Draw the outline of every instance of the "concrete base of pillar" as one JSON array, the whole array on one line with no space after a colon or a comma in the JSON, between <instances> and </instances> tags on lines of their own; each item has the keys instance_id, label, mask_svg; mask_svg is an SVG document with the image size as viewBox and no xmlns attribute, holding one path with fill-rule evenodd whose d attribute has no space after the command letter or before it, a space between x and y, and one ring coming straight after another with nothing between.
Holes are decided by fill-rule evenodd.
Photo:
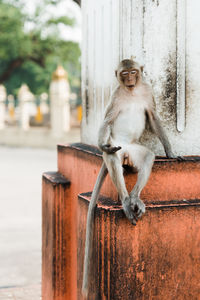
<instances>
[{"instance_id":1,"label":"concrete base of pillar","mask_svg":"<svg viewBox=\"0 0 200 300\"><path fill-rule=\"evenodd\" d=\"M72 231L72 225L70 203L70 182L67 180L60 174L56 172L48 172L43 175L43 183L42 228L43 228L42 235L43 239L42 248L42 300L59 300L76 299L76 271L74 267L76 263L76 237L71 235Z\"/></svg>"},{"instance_id":2,"label":"concrete base of pillar","mask_svg":"<svg viewBox=\"0 0 200 300\"><path fill-rule=\"evenodd\" d=\"M200 271L199 267L200 263L199 247L200 237L199 229L200 223L200 200L188 201L172 201L161 203L147 204L146 212L143 218L134 226L125 218L122 207L118 205L110 198L100 197L95 216L95 224L94 247L91 270L89 299L117 299L130 300L134 299L141 300L153 299L157 300L182 299L198 299L200 292L199 277L200 279ZM80 194L78 204L78 295L77 299L81 299L81 290L83 271L84 247L86 223L86 219L90 198L90 194Z\"/></svg>"},{"instance_id":3,"label":"concrete base of pillar","mask_svg":"<svg viewBox=\"0 0 200 300\"><path fill-rule=\"evenodd\" d=\"M185 161L179 162L175 159L158 158L155 162L150 178L141 196L147 207L147 212L138 222L136 226L131 225L126 218L118 201L118 196L116 190L109 177L107 177L101 191L101 195L95 214L95 232L93 260L93 268L90 285L90 293L89 300L102 299L110 300L121 299L125 300L142 299L198 299L200 292L199 280L200 276L199 266L200 262L199 248L200 238L199 228L200 224L200 190L199 186L200 170L200 157L187 157ZM66 288L75 291L68 299L65 294L60 294L60 298L50 298L44 288L43 293L43 300L60 299L81 300L81 291L86 219L90 195L96 180L102 161L102 154L97 148L84 144L58 145L58 173L70 180L71 184L68 188L67 193L58 192L55 184L51 183L52 187L47 189L49 185L45 183L43 190L43 200L56 205L43 206L43 285L53 274L57 277L58 286L53 280L48 283L55 290L59 289L62 279L59 268L60 260L54 260L54 269L48 267L48 262L44 258L52 254L52 246L56 257L61 257L59 245L63 242L64 234L52 235L53 227L48 225L47 219L51 216L56 216L54 225L63 223L62 231L66 225L68 234L72 239L66 243L66 253L71 253L68 257L69 261L65 269L65 278L71 278L71 286ZM128 190L131 190L137 178L136 174L125 172L125 180ZM45 248L47 235L51 237L53 242ZM64 206L65 201L68 208L64 209L65 213L57 214ZM45 268L50 271L45 273Z\"/></svg>"}]
</instances>

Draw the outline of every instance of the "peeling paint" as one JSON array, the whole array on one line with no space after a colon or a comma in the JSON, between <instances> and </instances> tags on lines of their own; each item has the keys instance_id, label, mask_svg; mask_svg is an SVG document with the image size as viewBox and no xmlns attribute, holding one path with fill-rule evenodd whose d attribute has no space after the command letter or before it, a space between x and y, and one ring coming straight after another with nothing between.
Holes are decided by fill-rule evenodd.
<instances>
[{"instance_id":1,"label":"peeling paint","mask_svg":"<svg viewBox=\"0 0 200 300\"><path fill-rule=\"evenodd\" d=\"M175 126L176 106L176 60L171 54L166 60L166 64L164 64L168 67L165 69L165 79L161 78L160 80L161 80L163 84L162 89L162 98L160 99L161 111L162 120L166 123L170 122L171 121Z\"/></svg>"}]
</instances>

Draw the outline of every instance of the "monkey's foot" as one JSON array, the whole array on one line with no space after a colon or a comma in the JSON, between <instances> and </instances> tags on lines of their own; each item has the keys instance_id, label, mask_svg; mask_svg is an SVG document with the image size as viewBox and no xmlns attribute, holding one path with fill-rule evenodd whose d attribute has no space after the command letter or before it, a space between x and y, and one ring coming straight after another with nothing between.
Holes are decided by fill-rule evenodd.
<instances>
[{"instance_id":1,"label":"monkey's foot","mask_svg":"<svg viewBox=\"0 0 200 300\"><path fill-rule=\"evenodd\" d=\"M133 212L134 216L136 220L142 216L145 212L145 205L141 199L137 196L133 195L130 195L131 208Z\"/></svg>"},{"instance_id":2,"label":"monkey's foot","mask_svg":"<svg viewBox=\"0 0 200 300\"><path fill-rule=\"evenodd\" d=\"M137 218L136 220L135 214L132 208L132 205L130 197L126 197L122 202L123 209L126 216L133 225L137 225L136 224Z\"/></svg>"}]
</instances>

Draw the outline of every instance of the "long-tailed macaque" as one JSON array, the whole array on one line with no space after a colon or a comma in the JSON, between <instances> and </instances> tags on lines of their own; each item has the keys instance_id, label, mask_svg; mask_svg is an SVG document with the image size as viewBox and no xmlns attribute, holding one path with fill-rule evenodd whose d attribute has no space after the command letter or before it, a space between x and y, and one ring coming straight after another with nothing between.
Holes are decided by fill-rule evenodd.
<instances>
[{"instance_id":1,"label":"long-tailed macaque","mask_svg":"<svg viewBox=\"0 0 200 300\"><path fill-rule=\"evenodd\" d=\"M87 221L85 249L84 268L82 291L86 299L88 296L88 283L92 248L94 217L94 211L102 184L108 171L112 180L115 185L119 195L125 215L132 224L136 225L137 220L145 213L145 205L140 198L140 194L147 182L154 162L155 156L153 152L139 143L140 138L148 121L152 130L158 137L163 145L167 158L174 158L169 141L163 130L162 126L156 112L153 94L150 86L143 81L141 68L138 63L132 60L126 59L121 61L116 72L116 76L119 82L119 86L115 91L106 109L104 119L100 128L98 140L99 147L103 152L103 158L104 162L102 166L94 188L89 206ZM133 167L138 170L138 175L136 183L130 194L127 191L123 175L123 165L125 164Z\"/></svg>"}]
</instances>

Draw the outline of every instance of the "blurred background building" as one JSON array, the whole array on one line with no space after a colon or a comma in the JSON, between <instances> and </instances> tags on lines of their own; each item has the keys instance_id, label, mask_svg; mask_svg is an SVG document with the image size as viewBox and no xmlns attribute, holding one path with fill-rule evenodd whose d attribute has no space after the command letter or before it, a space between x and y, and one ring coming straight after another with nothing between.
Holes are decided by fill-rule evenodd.
<instances>
[{"instance_id":1,"label":"blurred background building","mask_svg":"<svg viewBox=\"0 0 200 300\"><path fill-rule=\"evenodd\" d=\"M0 57L0 144L20 146L30 146L53 147L55 143L63 139L68 139L70 129L78 135L81 119L80 64L80 8L75 2L70 0L66 1L62 0L54 1L47 0L41 1L18 1L14 0L10 1L4 0L0 2L0 28L2 28L0 39L1 50ZM72 142L74 135L72 135Z\"/></svg>"},{"instance_id":2,"label":"blurred background building","mask_svg":"<svg viewBox=\"0 0 200 300\"><path fill-rule=\"evenodd\" d=\"M0 0L0 171L0 238L1 242L0 251L0 299L7 300L40 300L41 291L41 181L42 173L46 170L56 170L56 143L68 143L80 141L80 126L82 110L81 104L80 75L81 11L77 1L67 0Z\"/></svg>"}]
</instances>

